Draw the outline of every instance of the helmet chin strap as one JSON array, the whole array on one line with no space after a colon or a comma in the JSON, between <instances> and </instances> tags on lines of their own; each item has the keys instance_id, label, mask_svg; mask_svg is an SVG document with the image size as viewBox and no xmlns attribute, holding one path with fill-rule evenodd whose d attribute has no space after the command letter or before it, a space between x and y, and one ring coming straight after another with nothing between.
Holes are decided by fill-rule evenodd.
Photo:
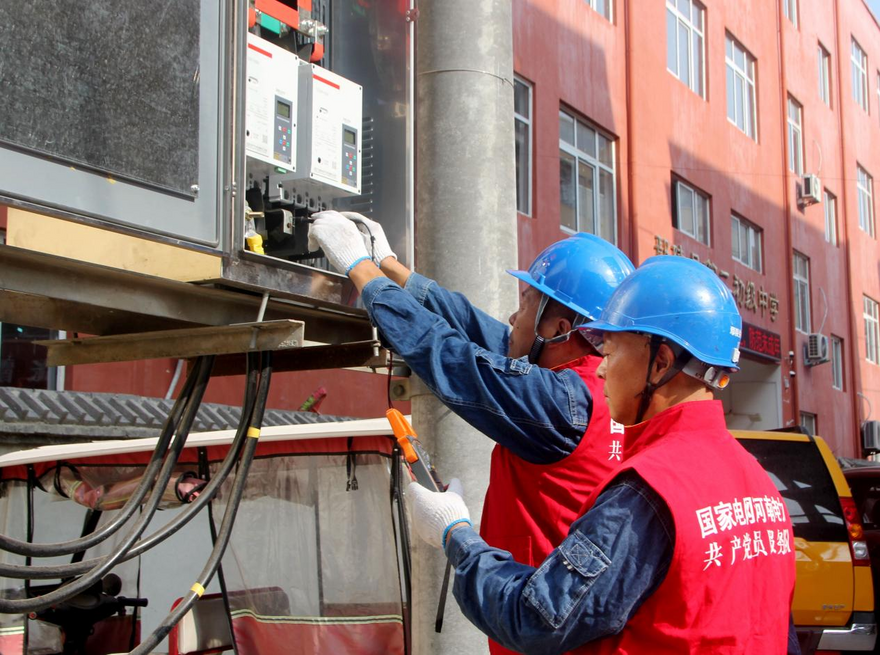
<instances>
[{"instance_id":1,"label":"helmet chin strap","mask_svg":"<svg viewBox=\"0 0 880 655\"><path fill-rule=\"evenodd\" d=\"M543 316L543 314L550 299L546 294L543 294L537 311L534 329L535 334L535 338L528 355L528 362L536 365L543 349L546 344L561 343L569 340L572 334L576 333L578 327L591 321L589 317L576 313L569 332L550 338L544 338L538 334L538 328Z\"/></svg>"},{"instance_id":2,"label":"helmet chin strap","mask_svg":"<svg viewBox=\"0 0 880 655\"><path fill-rule=\"evenodd\" d=\"M550 298L543 292L536 314L534 329L535 335L533 343L528 354L528 361L532 364L537 364L544 346L549 341L538 334L538 328L543 316L545 310Z\"/></svg>"},{"instance_id":3,"label":"helmet chin strap","mask_svg":"<svg viewBox=\"0 0 880 655\"><path fill-rule=\"evenodd\" d=\"M685 367L691 356L687 350L677 348L662 337L655 335L651 335L649 343L650 352L645 385L643 389L636 397L641 397L635 423L641 423L648 408L655 391L666 384ZM670 368L657 383L651 383L651 376L654 363L660 347L663 343L667 343L674 352L678 350L673 363Z\"/></svg>"}]
</instances>

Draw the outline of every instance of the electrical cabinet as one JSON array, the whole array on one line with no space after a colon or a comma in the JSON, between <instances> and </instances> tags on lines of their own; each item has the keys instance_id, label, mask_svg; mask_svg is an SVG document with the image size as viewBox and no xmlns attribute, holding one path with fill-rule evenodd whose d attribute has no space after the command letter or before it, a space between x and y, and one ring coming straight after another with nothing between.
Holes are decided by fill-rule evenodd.
<instances>
[{"instance_id":1,"label":"electrical cabinet","mask_svg":"<svg viewBox=\"0 0 880 655\"><path fill-rule=\"evenodd\" d=\"M95 263L141 270L125 262L128 250L104 258L88 245L123 241L88 237L97 230L215 257L217 274L205 278L204 258L191 279L289 297L314 307L343 311L357 302L349 281L307 248L308 216L324 208L359 211L381 222L401 261L412 262L413 166L412 114L413 80L412 24L407 17L412 1L355 3L338 0L176 0L160 10L138 0L43 0L39 3L11 3L0 26L0 67L4 72L4 92L0 97L0 203L78 225L86 236L55 244L26 238L21 218L8 230L7 243ZM262 237L263 253L250 250L246 233ZM178 266L175 277L187 279Z\"/></svg>"}]
</instances>

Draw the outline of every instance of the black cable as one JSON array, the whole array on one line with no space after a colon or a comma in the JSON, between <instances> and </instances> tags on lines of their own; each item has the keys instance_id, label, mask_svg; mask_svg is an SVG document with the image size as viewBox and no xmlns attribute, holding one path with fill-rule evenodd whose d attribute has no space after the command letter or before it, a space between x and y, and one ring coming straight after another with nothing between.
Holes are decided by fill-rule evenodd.
<instances>
[{"instance_id":1,"label":"black cable","mask_svg":"<svg viewBox=\"0 0 880 655\"><path fill-rule=\"evenodd\" d=\"M171 445L142 515L114 551L83 576L52 591L34 598L14 599L0 599L0 613L25 613L41 611L70 598L88 589L123 558L148 525L159 505L193 423L206 388L214 360L213 356L199 357L197 380L193 394L186 406L176 438Z\"/></svg>"},{"instance_id":2,"label":"black cable","mask_svg":"<svg viewBox=\"0 0 880 655\"><path fill-rule=\"evenodd\" d=\"M232 643L233 654L238 655L238 651L232 619L232 611L229 599L228 589L226 583L224 570L221 562L217 572L218 580L225 611L225 617ZM210 471L208 462L206 449L200 447L199 452L199 463L200 473L204 479L210 480ZM217 530L213 510L213 502L208 504L208 519L212 544L212 548L217 544ZM133 644L130 650L134 648Z\"/></svg>"},{"instance_id":3,"label":"black cable","mask_svg":"<svg viewBox=\"0 0 880 655\"><path fill-rule=\"evenodd\" d=\"M267 400L272 371L271 364L271 352L264 352L263 363L260 379L260 385L248 431L249 437L242 453L240 464L214 548L196 582L184 598L165 618L149 637L130 653L130 655L148 655L191 608L201 596L219 566L229 541L235 519L258 443L258 438Z\"/></svg>"},{"instance_id":4,"label":"black cable","mask_svg":"<svg viewBox=\"0 0 880 655\"><path fill-rule=\"evenodd\" d=\"M257 355L248 355L248 372L242 411L235 437L228 453L217 474L201 491L198 497L182 512L155 532L137 542L119 562L124 562L136 557L169 538L182 528L199 513L204 506L211 501L232 470L244 443L256 393L258 378ZM0 563L0 577L39 579L54 579L84 574L104 561L108 555L75 564L33 567Z\"/></svg>"},{"instance_id":5,"label":"black cable","mask_svg":"<svg viewBox=\"0 0 880 655\"><path fill-rule=\"evenodd\" d=\"M388 374L387 379L387 390L386 388L387 396L388 408L392 409L393 407L391 395L392 378L393 366L393 351L389 350Z\"/></svg>"},{"instance_id":6,"label":"black cable","mask_svg":"<svg viewBox=\"0 0 880 655\"><path fill-rule=\"evenodd\" d=\"M404 655L409 655L411 647L408 637L411 630L411 598L412 594L411 577L411 554L409 538L409 532L403 495L401 471L402 463L402 456L399 446L395 443L392 452L392 505L396 502L398 518L396 523L392 520L392 524L395 528L395 540L398 544L398 550L402 555L403 585L405 596L406 606L402 608L405 634L404 639Z\"/></svg>"},{"instance_id":7,"label":"black cable","mask_svg":"<svg viewBox=\"0 0 880 655\"><path fill-rule=\"evenodd\" d=\"M76 539L64 542L32 544L0 535L0 550L22 555L37 557L52 557L84 551L102 542L117 532L129 519L140 505L149 490L162 462L173 434L178 426L183 412L183 408L188 401L195 383L198 367L194 367L187 379L182 390L162 428L155 450L144 472L143 478L132 495L115 517L99 530Z\"/></svg>"},{"instance_id":8,"label":"black cable","mask_svg":"<svg viewBox=\"0 0 880 655\"><path fill-rule=\"evenodd\" d=\"M81 531L81 536L84 537L94 533L97 528L104 511L99 510L89 509L87 512L83 522L83 527ZM71 559L71 563L78 563L84 560L85 550L74 553Z\"/></svg>"}]
</instances>

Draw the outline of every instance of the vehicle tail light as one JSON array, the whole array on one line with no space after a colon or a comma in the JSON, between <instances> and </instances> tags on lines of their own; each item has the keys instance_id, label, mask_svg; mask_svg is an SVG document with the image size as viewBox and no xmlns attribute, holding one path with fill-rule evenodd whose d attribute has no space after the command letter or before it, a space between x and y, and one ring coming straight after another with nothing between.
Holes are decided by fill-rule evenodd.
<instances>
[{"instance_id":1,"label":"vehicle tail light","mask_svg":"<svg viewBox=\"0 0 880 655\"><path fill-rule=\"evenodd\" d=\"M864 532L855 502L852 497L842 497L840 500L846 525L854 565L859 566L870 566L870 559L867 544L864 538Z\"/></svg>"}]
</instances>

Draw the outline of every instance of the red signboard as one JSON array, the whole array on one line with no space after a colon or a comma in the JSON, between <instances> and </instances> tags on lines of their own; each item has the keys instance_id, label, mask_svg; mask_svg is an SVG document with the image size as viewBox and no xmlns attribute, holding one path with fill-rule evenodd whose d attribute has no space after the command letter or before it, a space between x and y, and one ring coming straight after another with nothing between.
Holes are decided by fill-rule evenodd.
<instances>
[{"instance_id":1,"label":"red signboard","mask_svg":"<svg viewBox=\"0 0 880 655\"><path fill-rule=\"evenodd\" d=\"M741 351L779 362L781 359L781 339L780 335L757 326L752 325L747 323L743 323L743 332L740 347Z\"/></svg>"}]
</instances>

